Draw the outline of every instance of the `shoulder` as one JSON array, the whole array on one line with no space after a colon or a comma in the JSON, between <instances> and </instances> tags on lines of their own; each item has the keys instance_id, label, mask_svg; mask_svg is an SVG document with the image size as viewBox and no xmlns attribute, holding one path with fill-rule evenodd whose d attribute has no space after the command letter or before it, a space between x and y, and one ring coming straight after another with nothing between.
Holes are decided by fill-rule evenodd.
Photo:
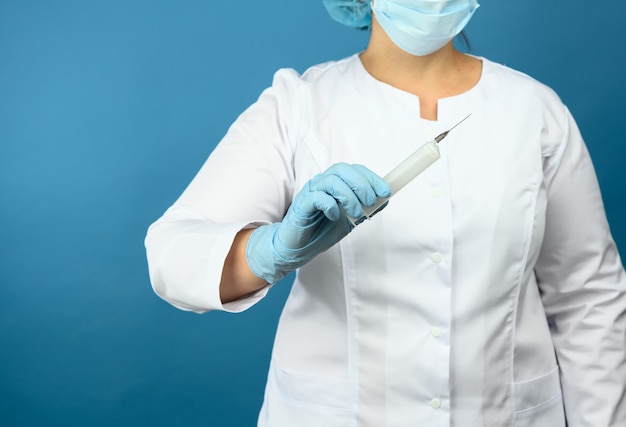
<instances>
[{"instance_id":1,"label":"shoulder","mask_svg":"<svg viewBox=\"0 0 626 427\"><path fill-rule=\"evenodd\" d=\"M483 58L485 78L483 89L483 97L490 105L492 112L496 111L508 117L501 119L505 122L518 121L529 129L537 129L544 153L549 153L557 151L568 134L572 119L567 108L557 93L547 85L527 74L504 65Z\"/></svg>"},{"instance_id":2,"label":"shoulder","mask_svg":"<svg viewBox=\"0 0 626 427\"><path fill-rule=\"evenodd\" d=\"M326 80L333 80L345 76L353 68L354 63L357 59L357 55L353 55L339 60L325 62L311 67L305 71L302 76L303 80L310 83L322 82Z\"/></svg>"},{"instance_id":3,"label":"shoulder","mask_svg":"<svg viewBox=\"0 0 626 427\"><path fill-rule=\"evenodd\" d=\"M272 87L277 87L290 88L293 90L304 90L308 88L314 87L319 90L326 86L332 86L345 79L346 75L353 70L356 55L338 60L329 61L311 66L302 73L300 73L292 68L283 68L276 71L273 78Z\"/></svg>"},{"instance_id":4,"label":"shoulder","mask_svg":"<svg viewBox=\"0 0 626 427\"><path fill-rule=\"evenodd\" d=\"M310 67L301 73L291 68L280 69L275 73L271 87L265 90L262 98L271 100L272 104L276 105L282 121L296 124L302 133L317 122L315 118L322 116L335 107L337 100L341 99L350 102L354 102L354 79L358 77L358 56L354 55L343 59L325 62Z\"/></svg>"},{"instance_id":5,"label":"shoulder","mask_svg":"<svg viewBox=\"0 0 626 427\"><path fill-rule=\"evenodd\" d=\"M483 62L486 84L489 90L494 94L498 93L509 98L527 102L543 104L547 107L562 109L563 105L559 96L552 88L529 75L521 71L512 68L503 64L491 61L485 58L481 58Z\"/></svg>"}]
</instances>

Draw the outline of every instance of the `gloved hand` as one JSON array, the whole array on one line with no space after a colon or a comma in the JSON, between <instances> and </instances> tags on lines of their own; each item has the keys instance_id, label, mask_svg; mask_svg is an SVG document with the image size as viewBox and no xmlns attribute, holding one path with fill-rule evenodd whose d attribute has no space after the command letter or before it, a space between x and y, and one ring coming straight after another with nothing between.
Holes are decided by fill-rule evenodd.
<instances>
[{"instance_id":1,"label":"gloved hand","mask_svg":"<svg viewBox=\"0 0 626 427\"><path fill-rule=\"evenodd\" d=\"M377 197L388 197L392 194L389 185L380 177L361 165L352 165L340 163L332 166L324 172L312 178L295 197L283 220L277 223L260 226L250 236L246 250L247 261L254 274L270 283L275 283L297 268L305 264L318 254L328 249L343 238L352 230L353 226L347 217L358 218L363 215L362 205L370 207L375 204Z\"/></svg>"}]
</instances>

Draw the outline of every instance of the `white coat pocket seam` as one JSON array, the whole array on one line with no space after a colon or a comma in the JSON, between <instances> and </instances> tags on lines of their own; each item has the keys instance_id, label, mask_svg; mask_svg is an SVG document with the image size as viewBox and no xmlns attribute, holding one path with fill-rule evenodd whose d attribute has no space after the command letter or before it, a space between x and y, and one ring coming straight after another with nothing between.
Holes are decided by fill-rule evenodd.
<instances>
[{"instance_id":1,"label":"white coat pocket seam","mask_svg":"<svg viewBox=\"0 0 626 427\"><path fill-rule=\"evenodd\" d=\"M546 406L549 406L561 398L562 394L559 392L547 400L546 400L532 407L517 411L513 412L513 415L517 417L519 416L523 416L527 414L536 412L539 409Z\"/></svg>"},{"instance_id":2,"label":"white coat pocket seam","mask_svg":"<svg viewBox=\"0 0 626 427\"><path fill-rule=\"evenodd\" d=\"M544 406L548 405L561 398L562 394L559 378L559 371L558 366L545 374L528 380L512 383L512 391L514 406L513 414L522 414L534 411Z\"/></svg>"},{"instance_id":3,"label":"white coat pocket seam","mask_svg":"<svg viewBox=\"0 0 626 427\"><path fill-rule=\"evenodd\" d=\"M313 377L302 375L288 373L279 368L275 363L272 362L268 379L268 394L283 401L319 409L349 414L354 412L357 405L351 402L350 383L346 380Z\"/></svg>"},{"instance_id":4,"label":"white coat pocket seam","mask_svg":"<svg viewBox=\"0 0 626 427\"><path fill-rule=\"evenodd\" d=\"M332 413L338 416L347 417L353 416L355 412L355 408L350 407L346 407L332 406L315 402L305 401L286 396L276 392L269 392L268 394L274 398L280 400L289 404L311 409L320 412Z\"/></svg>"}]
</instances>

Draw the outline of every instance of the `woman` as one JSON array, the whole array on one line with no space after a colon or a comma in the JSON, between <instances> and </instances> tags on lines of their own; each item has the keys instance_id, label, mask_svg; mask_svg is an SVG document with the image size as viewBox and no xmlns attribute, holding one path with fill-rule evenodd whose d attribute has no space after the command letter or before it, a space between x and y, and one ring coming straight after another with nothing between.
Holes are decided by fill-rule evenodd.
<instances>
[{"instance_id":1,"label":"woman","mask_svg":"<svg viewBox=\"0 0 626 427\"><path fill-rule=\"evenodd\" d=\"M297 268L296 279L279 323L259 426L281 427L338 426L626 426L625 382L626 277L607 223L593 166L572 116L553 91L529 77L488 60L461 54L452 43L477 8L476 0L376 0L372 2L324 0L333 18L356 27L372 27L367 50L339 61L318 65L299 75L292 70L279 70L272 85L235 123L180 198L150 229L146 241L152 285L160 296L181 309L203 312L210 310L242 311L259 301L278 280ZM440 145L442 158L396 195L380 214L354 228L348 220L391 193L382 176L422 144L470 114Z\"/></svg>"}]
</instances>

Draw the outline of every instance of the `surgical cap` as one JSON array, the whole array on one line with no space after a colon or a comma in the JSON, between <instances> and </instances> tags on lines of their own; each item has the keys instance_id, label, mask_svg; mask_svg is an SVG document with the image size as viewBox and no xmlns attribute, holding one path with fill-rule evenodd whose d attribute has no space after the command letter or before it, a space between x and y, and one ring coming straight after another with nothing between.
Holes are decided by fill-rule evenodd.
<instances>
[{"instance_id":1,"label":"surgical cap","mask_svg":"<svg viewBox=\"0 0 626 427\"><path fill-rule=\"evenodd\" d=\"M363 29L369 28L371 24L371 15L370 0L322 0L325 6L332 18L342 24L352 27Z\"/></svg>"}]
</instances>

